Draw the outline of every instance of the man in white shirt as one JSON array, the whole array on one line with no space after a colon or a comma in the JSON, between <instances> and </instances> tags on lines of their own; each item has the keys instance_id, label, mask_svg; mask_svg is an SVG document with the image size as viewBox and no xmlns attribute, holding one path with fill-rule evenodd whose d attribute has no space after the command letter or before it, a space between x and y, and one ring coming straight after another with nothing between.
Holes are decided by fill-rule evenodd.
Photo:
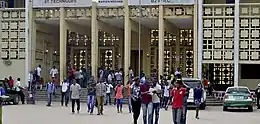
<instances>
[{"instance_id":1,"label":"man in white shirt","mask_svg":"<svg viewBox=\"0 0 260 124\"><path fill-rule=\"evenodd\" d=\"M74 109L75 105L75 101L77 105L77 111L79 114L80 106L80 92L81 88L79 84L76 83L76 80L73 79L72 81L73 83L70 87L71 96L72 106L72 112L74 115L75 111Z\"/></svg>"},{"instance_id":2,"label":"man in white shirt","mask_svg":"<svg viewBox=\"0 0 260 124\"><path fill-rule=\"evenodd\" d=\"M118 70L115 74L116 79L117 83L121 81L122 81L122 73L119 71Z\"/></svg>"},{"instance_id":3,"label":"man in white shirt","mask_svg":"<svg viewBox=\"0 0 260 124\"><path fill-rule=\"evenodd\" d=\"M153 85L149 90L149 94L152 95L153 108L153 112L155 115L155 119L154 124L158 124L159 117L160 103L161 86L155 81L154 81L152 85ZM153 114L152 116L154 116ZM152 123L153 124L153 120Z\"/></svg>"},{"instance_id":4,"label":"man in white shirt","mask_svg":"<svg viewBox=\"0 0 260 124\"><path fill-rule=\"evenodd\" d=\"M63 106L64 104L64 99L65 97L65 106L68 107L67 104L68 106L69 98L69 83L65 78L64 81L63 80L61 87L62 85L62 91L61 102L61 106Z\"/></svg>"},{"instance_id":5,"label":"man in white shirt","mask_svg":"<svg viewBox=\"0 0 260 124\"><path fill-rule=\"evenodd\" d=\"M168 108L168 103L170 96L170 86L168 82L165 82L165 84L163 92L163 101L162 105L165 109L166 111Z\"/></svg>"},{"instance_id":6,"label":"man in white shirt","mask_svg":"<svg viewBox=\"0 0 260 124\"><path fill-rule=\"evenodd\" d=\"M21 88L20 78L17 78L17 81L14 85L15 90L17 91L21 99L22 104L25 104L25 96L22 90L21 91L22 86Z\"/></svg>"},{"instance_id":7,"label":"man in white shirt","mask_svg":"<svg viewBox=\"0 0 260 124\"><path fill-rule=\"evenodd\" d=\"M58 70L54 65L50 72L51 77L53 78L57 78Z\"/></svg>"},{"instance_id":8,"label":"man in white shirt","mask_svg":"<svg viewBox=\"0 0 260 124\"><path fill-rule=\"evenodd\" d=\"M36 76L35 74L37 83L39 83L39 81L41 77L41 73L42 69L41 70L41 65L37 65L39 66L35 69L36 73Z\"/></svg>"},{"instance_id":9,"label":"man in white shirt","mask_svg":"<svg viewBox=\"0 0 260 124\"><path fill-rule=\"evenodd\" d=\"M108 101L110 106L111 104L111 89L113 89L113 87L110 83L106 83L106 101L105 105L107 105Z\"/></svg>"}]
</instances>

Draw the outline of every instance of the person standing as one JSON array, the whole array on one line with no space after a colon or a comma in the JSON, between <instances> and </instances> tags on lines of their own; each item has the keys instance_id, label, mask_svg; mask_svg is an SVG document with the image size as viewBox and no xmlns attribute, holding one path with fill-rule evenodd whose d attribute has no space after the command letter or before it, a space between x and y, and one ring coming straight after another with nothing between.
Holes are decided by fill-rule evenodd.
<instances>
[{"instance_id":1,"label":"person standing","mask_svg":"<svg viewBox=\"0 0 260 124\"><path fill-rule=\"evenodd\" d=\"M140 82L138 78L136 78L135 80L134 78L134 82L132 86L131 84L131 93L130 98L131 96L131 101L133 116L134 123L132 124L137 124L138 119L140 115L141 104L140 87Z\"/></svg>"},{"instance_id":2,"label":"person standing","mask_svg":"<svg viewBox=\"0 0 260 124\"><path fill-rule=\"evenodd\" d=\"M127 86L126 84L127 97L128 101L128 105L129 113L133 112L132 111L131 98L131 84L132 86L131 81L128 81Z\"/></svg>"},{"instance_id":3,"label":"person standing","mask_svg":"<svg viewBox=\"0 0 260 124\"><path fill-rule=\"evenodd\" d=\"M17 81L14 86L15 89L18 93L21 99L22 104L25 104L25 96L22 90L20 89L23 89L21 86L20 78L17 78Z\"/></svg>"},{"instance_id":4,"label":"person standing","mask_svg":"<svg viewBox=\"0 0 260 124\"><path fill-rule=\"evenodd\" d=\"M121 82L119 83L118 84L115 88L116 94L115 96L117 100L117 112L120 113L121 112L122 114L122 110L123 98L123 86Z\"/></svg>"},{"instance_id":5,"label":"person standing","mask_svg":"<svg viewBox=\"0 0 260 124\"><path fill-rule=\"evenodd\" d=\"M175 76L177 79L175 80L180 79L181 79L182 75L181 70L180 72L180 68L177 68L176 73L175 71Z\"/></svg>"},{"instance_id":6,"label":"person standing","mask_svg":"<svg viewBox=\"0 0 260 124\"><path fill-rule=\"evenodd\" d=\"M53 95L55 91L55 87L54 82L53 84L54 78L53 80L48 82L46 86L47 95L48 99L47 104L46 106L50 107L51 105L52 99L52 95Z\"/></svg>"},{"instance_id":7,"label":"person standing","mask_svg":"<svg viewBox=\"0 0 260 124\"><path fill-rule=\"evenodd\" d=\"M201 87L202 86L199 86L195 88L194 91L194 96L193 94L194 98L194 102L196 106L196 113L195 118L198 119L199 119L199 112L201 101L203 95L203 91Z\"/></svg>"},{"instance_id":8,"label":"person standing","mask_svg":"<svg viewBox=\"0 0 260 124\"><path fill-rule=\"evenodd\" d=\"M180 80L178 80L175 82L176 88L173 88L171 92L172 102L172 113L173 123L176 124L181 124L182 114L183 102L183 98L185 94L186 90L185 88L182 88L182 81Z\"/></svg>"},{"instance_id":9,"label":"person standing","mask_svg":"<svg viewBox=\"0 0 260 124\"><path fill-rule=\"evenodd\" d=\"M72 112L74 115L75 111L74 109L75 105L75 101L77 105L77 111L79 114L80 108L80 92L81 88L79 84L75 82L77 81L76 80L72 80L73 83L70 87L71 96L72 106Z\"/></svg>"},{"instance_id":10,"label":"person standing","mask_svg":"<svg viewBox=\"0 0 260 124\"><path fill-rule=\"evenodd\" d=\"M168 103L170 96L170 87L168 82L165 82L165 84L163 92L163 105L162 103L163 107L163 109L164 107L166 111L168 108Z\"/></svg>"},{"instance_id":11,"label":"person standing","mask_svg":"<svg viewBox=\"0 0 260 124\"><path fill-rule=\"evenodd\" d=\"M61 98L61 106L63 106L64 104L64 100L65 98L65 106L68 107L69 97L69 81L67 79L64 79L63 83L62 81L62 86L61 95L62 93Z\"/></svg>"},{"instance_id":12,"label":"person standing","mask_svg":"<svg viewBox=\"0 0 260 124\"><path fill-rule=\"evenodd\" d=\"M259 83L256 90L255 89L255 93L257 98L256 101L257 99L257 109L260 109L260 103L259 105L260 99L260 83Z\"/></svg>"},{"instance_id":13,"label":"person standing","mask_svg":"<svg viewBox=\"0 0 260 124\"><path fill-rule=\"evenodd\" d=\"M157 83L158 82L154 80L152 86L149 90L150 95L152 95L153 108L152 115L153 116L154 116L155 113L155 119L154 124L158 124L159 118L159 111L161 106L160 105L161 90L161 86ZM152 124L153 124L153 118L152 116Z\"/></svg>"},{"instance_id":14,"label":"person standing","mask_svg":"<svg viewBox=\"0 0 260 124\"><path fill-rule=\"evenodd\" d=\"M73 73L77 84L81 83L80 82L81 74L79 69L75 69L77 70Z\"/></svg>"},{"instance_id":15,"label":"person standing","mask_svg":"<svg viewBox=\"0 0 260 124\"><path fill-rule=\"evenodd\" d=\"M12 89L14 85L14 81L12 77L13 76L9 76L8 84L10 89Z\"/></svg>"},{"instance_id":16,"label":"person standing","mask_svg":"<svg viewBox=\"0 0 260 124\"><path fill-rule=\"evenodd\" d=\"M111 102L111 89L113 89L113 88L112 84L108 83L106 83L106 101L105 105L107 105L109 102L109 105L113 104Z\"/></svg>"},{"instance_id":17,"label":"person standing","mask_svg":"<svg viewBox=\"0 0 260 124\"><path fill-rule=\"evenodd\" d=\"M151 83L151 81L149 78L148 80L143 82L144 83L140 86L141 98L141 104L142 102L141 106L143 111L143 124L152 124L152 120L153 114L152 116L153 109L152 96L148 93L150 93L149 91ZM147 115L148 117L148 122L147 119Z\"/></svg>"},{"instance_id":18,"label":"person standing","mask_svg":"<svg viewBox=\"0 0 260 124\"><path fill-rule=\"evenodd\" d=\"M115 74L116 80L118 84L120 81L122 81L123 77L122 79L122 72L121 71L117 71Z\"/></svg>"},{"instance_id":19,"label":"person standing","mask_svg":"<svg viewBox=\"0 0 260 124\"><path fill-rule=\"evenodd\" d=\"M98 114L96 115L103 115L103 108L104 100L104 96L106 92L106 86L102 81L101 79L97 84L95 89L96 89L97 104L99 104L97 106L98 110Z\"/></svg>"},{"instance_id":20,"label":"person standing","mask_svg":"<svg viewBox=\"0 0 260 124\"><path fill-rule=\"evenodd\" d=\"M50 72L50 76L53 78L57 79L58 71L58 69L54 66L53 66Z\"/></svg>"},{"instance_id":21,"label":"person standing","mask_svg":"<svg viewBox=\"0 0 260 124\"><path fill-rule=\"evenodd\" d=\"M93 76L89 79L89 80L87 88L88 96L88 113L93 114L94 106L95 99L95 95L96 89L95 90L96 83Z\"/></svg>"},{"instance_id":22,"label":"person standing","mask_svg":"<svg viewBox=\"0 0 260 124\"><path fill-rule=\"evenodd\" d=\"M182 87L186 89L186 91L183 98L183 103L182 114L181 118L182 116L181 120L181 124L186 124L187 108L188 110L187 105L188 107L188 102L187 102L189 95L189 89L186 85L182 85Z\"/></svg>"}]
</instances>

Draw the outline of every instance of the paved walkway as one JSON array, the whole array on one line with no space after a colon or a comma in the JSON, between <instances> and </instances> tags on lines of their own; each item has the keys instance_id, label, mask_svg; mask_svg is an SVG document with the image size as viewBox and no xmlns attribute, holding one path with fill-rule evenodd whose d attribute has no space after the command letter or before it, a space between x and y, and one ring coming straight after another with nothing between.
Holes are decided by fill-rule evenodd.
<instances>
[{"instance_id":1,"label":"paved walkway","mask_svg":"<svg viewBox=\"0 0 260 124\"><path fill-rule=\"evenodd\" d=\"M52 107L48 108L42 103L37 105L30 105L8 106L4 106L3 113L3 124L13 124L17 123L22 124L74 124L72 123L79 124L95 123L98 124L132 124L132 115L126 112L127 108L124 108L124 113L120 114L116 112L116 108L113 106L105 107L104 116L93 115L89 115L86 111L86 106L87 105L83 104L80 114L76 114L72 115L70 111L70 107L60 107L58 103L55 103ZM239 111L235 112L222 112L222 107L208 107L207 110L201 111L201 119L197 120L194 118L195 110L188 110L188 124L232 124L236 122L236 124L259 124L260 114L260 110L256 110L253 112L243 112ZM171 108L167 111L163 110L160 111L160 124L172 124L171 113ZM140 124L142 124L142 114L139 120Z\"/></svg>"}]
</instances>

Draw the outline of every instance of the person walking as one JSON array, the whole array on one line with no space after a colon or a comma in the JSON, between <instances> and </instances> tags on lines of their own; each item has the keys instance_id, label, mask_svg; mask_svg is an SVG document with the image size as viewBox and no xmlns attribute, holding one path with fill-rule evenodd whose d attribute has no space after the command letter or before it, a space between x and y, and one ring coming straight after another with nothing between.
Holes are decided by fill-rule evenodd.
<instances>
[{"instance_id":1,"label":"person walking","mask_svg":"<svg viewBox=\"0 0 260 124\"><path fill-rule=\"evenodd\" d=\"M133 124L137 124L138 119L140 115L141 104L140 87L140 82L138 78L136 78L131 86L131 93L130 98L131 96L131 101L133 116Z\"/></svg>"},{"instance_id":2,"label":"person walking","mask_svg":"<svg viewBox=\"0 0 260 124\"><path fill-rule=\"evenodd\" d=\"M72 106L72 114L76 113L75 112L74 108L75 110L75 101L77 105L77 111L79 114L80 108L80 92L81 88L79 84L75 82L77 81L74 79L72 81L73 83L70 87L71 96Z\"/></svg>"},{"instance_id":3,"label":"person walking","mask_svg":"<svg viewBox=\"0 0 260 124\"><path fill-rule=\"evenodd\" d=\"M196 113L195 118L198 119L199 119L199 112L201 101L203 95L203 91L200 85L194 89L194 96L193 94L194 98L194 102L196 106Z\"/></svg>"},{"instance_id":4,"label":"person walking","mask_svg":"<svg viewBox=\"0 0 260 124\"><path fill-rule=\"evenodd\" d=\"M159 111L161 106L160 106L161 90L161 86L156 82L158 81L153 80L153 82L152 86L149 90L150 95L152 95L152 101L153 105L152 116L156 115L155 116L155 120L154 123L153 122L153 116L152 119L152 124L154 124L158 124L159 118Z\"/></svg>"},{"instance_id":5,"label":"person walking","mask_svg":"<svg viewBox=\"0 0 260 124\"><path fill-rule=\"evenodd\" d=\"M21 87L21 85L20 78L17 78L17 81L14 85L15 90L16 90L19 95L21 99L22 104L25 104L25 96L22 90L25 88Z\"/></svg>"},{"instance_id":6,"label":"person walking","mask_svg":"<svg viewBox=\"0 0 260 124\"><path fill-rule=\"evenodd\" d=\"M46 86L47 95L48 99L47 104L46 106L50 107L51 106L52 98L53 93L54 95L55 90L55 86L53 82L54 82L54 78L53 80L48 82Z\"/></svg>"},{"instance_id":7,"label":"person walking","mask_svg":"<svg viewBox=\"0 0 260 124\"><path fill-rule=\"evenodd\" d=\"M94 106L95 102L95 96L96 88L95 90L96 83L93 76L89 79L89 80L87 88L88 96L88 113L93 114L94 107L95 105Z\"/></svg>"},{"instance_id":8,"label":"person walking","mask_svg":"<svg viewBox=\"0 0 260 124\"><path fill-rule=\"evenodd\" d=\"M50 71L50 74L51 78L55 78L56 79L58 75L58 70L54 65Z\"/></svg>"},{"instance_id":9,"label":"person walking","mask_svg":"<svg viewBox=\"0 0 260 124\"><path fill-rule=\"evenodd\" d=\"M186 90L185 88L182 88L182 81L180 80L178 80L175 82L176 88L173 88L171 92L172 102L172 112L173 124L181 124L182 113L183 103L183 98L185 94Z\"/></svg>"},{"instance_id":10,"label":"person walking","mask_svg":"<svg viewBox=\"0 0 260 124\"><path fill-rule=\"evenodd\" d=\"M260 109L260 103L259 105L260 99L260 83L259 83L256 90L255 91L255 92L257 99L256 98L257 104L257 109Z\"/></svg>"},{"instance_id":11,"label":"person walking","mask_svg":"<svg viewBox=\"0 0 260 124\"><path fill-rule=\"evenodd\" d=\"M152 124L152 120L153 114L152 116L153 109L152 96L148 93L150 93L149 90L150 90L151 80L148 78L147 80L143 82L143 83L140 87L141 96L141 100L142 104L141 105L143 112L143 124ZM148 122L147 119L147 115L148 117Z\"/></svg>"},{"instance_id":12,"label":"person walking","mask_svg":"<svg viewBox=\"0 0 260 124\"><path fill-rule=\"evenodd\" d=\"M61 96L61 106L63 106L64 105L64 101L65 99L65 106L68 107L69 97L69 81L67 79L63 79L65 80L63 81L61 87L62 85Z\"/></svg>"},{"instance_id":13,"label":"person walking","mask_svg":"<svg viewBox=\"0 0 260 124\"><path fill-rule=\"evenodd\" d=\"M103 115L103 108L104 100L104 96L106 93L106 86L102 81L101 79L97 84L95 90L96 88L97 105L98 103L97 107L98 109L98 114L96 115Z\"/></svg>"},{"instance_id":14,"label":"person walking","mask_svg":"<svg viewBox=\"0 0 260 124\"><path fill-rule=\"evenodd\" d=\"M189 93L189 87L186 85L181 85L183 86L181 87L186 89L186 91L183 97L183 103L182 114L181 118L182 116L181 120L181 124L186 124L186 119L187 111L188 107L187 109L188 104L187 99L188 101Z\"/></svg>"},{"instance_id":15,"label":"person walking","mask_svg":"<svg viewBox=\"0 0 260 124\"><path fill-rule=\"evenodd\" d=\"M123 86L121 82L119 83L118 84L115 88L116 94L115 96L117 100L117 111L118 113L122 113L122 109L123 99Z\"/></svg>"},{"instance_id":16,"label":"person walking","mask_svg":"<svg viewBox=\"0 0 260 124\"><path fill-rule=\"evenodd\" d=\"M165 82L163 93L163 104L162 104L164 109L167 110L168 108L168 102L170 98L170 86L168 82Z\"/></svg>"},{"instance_id":17,"label":"person walking","mask_svg":"<svg viewBox=\"0 0 260 124\"><path fill-rule=\"evenodd\" d=\"M133 112L132 111L131 98L131 84L132 86L131 82L133 81L128 81L128 82L125 88L126 88L127 93L128 105L129 113Z\"/></svg>"},{"instance_id":18,"label":"person walking","mask_svg":"<svg viewBox=\"0 0 260 124\"><path fill-rule=\"evenodd\" d=\"M109 105L113 104L111 102L111 91L113 88L112 84L110 83L106 83L106 100L105 104L106 106L109 102Z\"/></svg>"}]
</instances>

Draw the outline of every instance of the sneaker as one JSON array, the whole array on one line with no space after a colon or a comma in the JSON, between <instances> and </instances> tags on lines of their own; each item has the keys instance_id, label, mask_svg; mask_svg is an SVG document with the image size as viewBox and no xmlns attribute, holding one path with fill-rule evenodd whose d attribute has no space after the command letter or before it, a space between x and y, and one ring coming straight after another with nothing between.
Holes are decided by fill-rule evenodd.
<instances>
[{"instance_id":1,"label":"sneaker","mask_svg":"<svg viewBox=\"0 0 260 124\"><path fill-rule=\"evenodd\" d=\"M100 115L100 113L96 114L99 115Z\"/></svg>"},{"instance_id":2,"label":"sneaker","mask_svg":"<svg viewBox=\"0 0 260 124\"><path fill-rule=\"evenodd\" d=\"M103 112L101 112L101 115L103 115Z\"/></svg>"},{"instance_id":3,"label":"sneaker","mask_svg":"<svg viewBox=\"0 0 260 124\"><path fill-rule=\"evenodd\" d=\"M118 111L117 109L117 113L120 113L119 109Z\"/></svg>"},{"instance_id":4,"label":"sneaker","mask_svg":"<svg viewBox=\"0 0 260 124\"><path fill-rule=\"evenodd\" d=\"M121 109L120 112L121 113L123 113Z\"/></svg>"}]
</instances>

